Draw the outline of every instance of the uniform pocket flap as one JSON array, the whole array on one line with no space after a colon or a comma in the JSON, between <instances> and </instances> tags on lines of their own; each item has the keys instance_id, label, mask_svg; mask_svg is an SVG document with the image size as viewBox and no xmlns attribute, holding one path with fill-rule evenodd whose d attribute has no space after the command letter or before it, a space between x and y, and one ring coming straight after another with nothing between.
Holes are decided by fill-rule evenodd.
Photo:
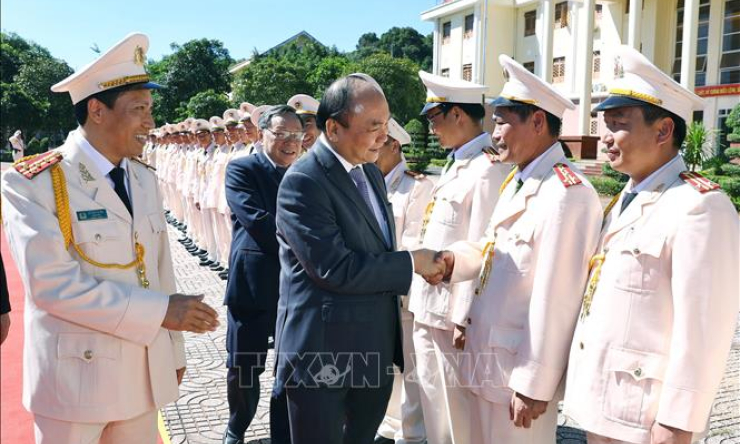
<instances>
[{"instance_id":1,"label":"uniform pocket flap","mask_svg":"<svg viewBox=\"0 0 740 444\"><path fill-rule=\"evenodd\" d=\"M104 358L114 360L119 359L121 348L120 340L108 335L97 333L60 333L58 341L58 359L71 358L77 358L86 361L90 361L99 358Z\"/></svg>"},{"instance_id":2,"label":"uniform pocket flap","mask_svg":"<svg viewBox=\"0 0 740 444\"><path fill-rule=\"evenodd\" d=\"M522 340L524 333L522 329L499 327L494 326L490 330L488 343L489 347L496 348L503 348L515 354Z\"/></svg>"},{"instance_id":3,"label":"uniform pocket flap","mask_svg":"<svg viewBox=\"0 0 740 444\"><path fill-rule=\"evenodd\" d=\"M636 380L640 380L648 378L659 380L663 379L667 363L666 357L662 355L652 353L623 349L609 349L605 367L609 371L628 373Z\"/></svg>"},{"instance_id":4,"label":"uniform pocket flap","mask_svg":"<svg viewBox=\"0 0 740 444\"><path fill-rule=\"evenodd\" d=\"M158 213L148 214L148 218L152 227L153 232L158 233L166 231L166 227L162 216Z\"/></svg>"},{"instance_id":5,"label":"uniform pocket flap","mask_svg":"<svg viewBox=\"0 0 740 444\"><path fill-rule=\"evenodd\" d=\"M76 243L81 243L90 242L99 243L106 240L119 239L125 231L122 231L121 227L113 220L107 220L103 221L88 221L77 223L72 223L72 229Z\"/></svg>"},{"instance_id":6,"label":"uniform pocket flap","mask_svg":"<svg viewBox=\"0 0 740 444\"><path fill-rule=\"evenodd\" d=\"M624 252L628 252L635 256L643 255L647 255L658 258L660 256L665 240L665 236L656 236L654 237L649 237L642 239L638 239L633 242L629 242L625 244L622 250Z\"/></svg>"}]
</instances>

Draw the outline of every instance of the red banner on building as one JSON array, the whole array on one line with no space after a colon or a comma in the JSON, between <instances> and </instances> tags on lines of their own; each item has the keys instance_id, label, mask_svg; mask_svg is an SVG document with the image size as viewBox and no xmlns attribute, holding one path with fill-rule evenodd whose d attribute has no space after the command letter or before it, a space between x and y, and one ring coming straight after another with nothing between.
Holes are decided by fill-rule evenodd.
<instances>
[{"instance_id":1,"label":"red banner on building","mask_svg":"<svg viewBox=\"0 0 740 444\"><path fill-rule=\"evenodd\" d=\"M740 95L740 84L728 84L726 85L716 85L699 87L695 88L695 92L698 96L703 97L721 96L730 95Z\"/></svg>"}]
</instances>

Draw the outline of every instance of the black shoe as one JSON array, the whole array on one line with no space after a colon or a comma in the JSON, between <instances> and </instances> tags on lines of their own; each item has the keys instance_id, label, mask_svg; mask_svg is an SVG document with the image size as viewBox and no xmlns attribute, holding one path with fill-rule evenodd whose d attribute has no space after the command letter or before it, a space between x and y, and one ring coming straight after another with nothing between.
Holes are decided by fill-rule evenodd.
<instances>
[{"instance_id":1,"label":"black shoe","mask_svg":"<svg viewBox=\"0 0 740 444\"><path fill-rule=\"evenodd\" d=\"M228 270L225 270L218 273L218 277L222 280L228 280Z\"/></svg>"},{"instance_id":2,"label":"black shoe","mask_svg":"<svg viewBox=\"0 0 740 444\"><path fill-rule=\"evenodd\" d=\"M237 435L227 429L225 432L223 440L223 444L244 444L244 440L237 437Z\"/></svg>"},{"instance_id":3,"label":"black shoe","mask_svg":"<svg viewBox=\"0 0 740 444\"><path fill-rule=\"evenodd\" d=\"M224 269L220 264L219 262L215 262L215 263L209 266L210 270L217 272L220 272L224 270Z\"/></svg>"},{"instance_id":4,"label":"black shoe","mask_svg":"<svg viewBox=\"0 0 740 444\"><path fill-rule=\"evenodd\" d=\"M196 255L196 256L201 258L203 260L207 260L209 256L208 257L208 252L204 252Z\"/></svg>"},{"instance_id":5,"label":"black shoe","mask_svg":"<svg viewBox=\"0 0 740 444\"><path fill-rule=\"evenodd\" d=\"M393 444L396 442L392 439L389 439L377 434L376 434L375 438L373 442L375 444Z\"/></svg>"},{"instance_id":6,"label":"black shoe","mask_svg":"<svg viewBox=\"0 0 740 444\"><path fill-rule=\"evenodd\" d=\"M188 247L193 247L195 248L194 244L192 240L188 238L184 238L181 243L185 246Z\"/></svg>"},{"instance_id":7,"label":"black shoe","mask_svg":"<svg viewBox=\"0 0 740 444\"><path fill-rule=\"evenodd\" d=\"M202 261L198 264L201 266L209 266L213 264L214 262L211 260L200 260Z\"/></svg>"}]
</instances>

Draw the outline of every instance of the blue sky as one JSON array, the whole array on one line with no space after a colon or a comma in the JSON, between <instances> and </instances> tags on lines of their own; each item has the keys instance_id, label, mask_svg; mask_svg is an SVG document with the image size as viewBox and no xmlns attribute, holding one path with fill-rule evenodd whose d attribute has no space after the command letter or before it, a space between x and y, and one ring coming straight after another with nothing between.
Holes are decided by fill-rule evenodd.
<instances>
[{"instance_id":1,"label":"blue sky","mask_svg":"<svg viewBox=\"0 0 740 444\"><path fill-rule=\"evenodd\" d=\"M74 69L80 68L96 57L90 46L96 43L103 52L130 32L141 31L150 37L149 59L159 59L163 55L171 53L170 42L181 44L196 37L222 40L234 59L248 58L255 47L262 52L304 29L327 46L335 45L342 51L353 50L360 35L366 32L376 32L378 36L393 26L412 26L425 35L433 31L432 23L420 21L420 13L435 6L437 0L315 0L311 1L283 0L180 1L134 0L1 0L0 5L0 25L4 32L14 32L47 48L56 57L64 59Z\"/></svg>"}]
</instances>

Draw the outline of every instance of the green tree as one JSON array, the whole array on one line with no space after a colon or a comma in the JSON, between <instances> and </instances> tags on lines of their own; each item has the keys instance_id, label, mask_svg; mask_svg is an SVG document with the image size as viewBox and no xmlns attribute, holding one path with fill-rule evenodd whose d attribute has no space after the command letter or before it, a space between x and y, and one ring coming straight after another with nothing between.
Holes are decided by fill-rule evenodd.
<instances>
[{"instance_id":1,"label":"green tree","mask_svg":"<svg viewBox=\"0 0 740 444\"><path fill-rule=\"evenodd\" d=\"M256 104L277 104L286 103L291 96L300 93L309 93L314 90L308 80L309 71L305 67L289 61L272 57L263 57L252 61L247 67L236 74L232 87L235 103L246 101Z\"/></svg>"},{"instance_id":2,"label":"green tree","mask_svg":"<svg viewBox=\"0 0 740 444\"><path fill-rule=\"evenodd\" d=\"M727 127L731 130L728 136L728 142L740 142L740 102L734 106L726 121Z\"/></svg>"},{"instance_id":3,"label":"green tree","mask_svg":"<svg viewBox=\"0 0 740 444\"><path fill-rule=\"evenodd\" d=\"M346 57L340 56L335 56L322 59L314 70L309 73L308 77L308 81L311 86L311 90L314 97L320 100L327 87L337 79L350 72L351 63Z\"/></svg>"},{"instance_id":4,"label":"green tree","mask_svg":"<svg viewBox=\"0 0 740 444\"><path fill-rule=\"evenodd\" d=\"M715 131L708 130L701 121L690 122L687 128L687 134L681 149L681 153L683 157L684 161L691 171L695 171L702 166L703 162L710 157L713 152L713 138Z\"/></svg>"},{"instance_id":5,"label":"green tree","mask_svg":"<svg viewBox=\"0 0 740 444\"><path fill-rule=\"evenodd\" d=\"M39 132L54 135L54 143L58 143L63 135L73 128L75 124L71 102L67 94L51 93L50 87L72 73L72 69L63 61L55 58L44 48L15 34L2 33L0 39L1 50L0 90L2 94L0 101L0 109L2 113L2 139L6 141L10 134L17 129L22 129L27 138Z\"/></svg>"},{"instance_id":6,"label":"green tree","mask_svg":"<svg viewBox=\"0 0 740 444\"><path fill-rule=\"evenodd\" d=\"M208 120L215 115L221 116L225 110L231 107L231 103L226 95L222 93L217 93L211 89L206 90L191 97L185 106L178 109L178 120L184 120L191 116Z\"/></svg>"},{"instance_id":7,"label":"green tree","mask_svg":"<svg viewBox=\"0 0 740 444\"><path fill-rule=\"evenodd\" d=\"M366 58L357 63L356 70L374 77L384 90L387 99L389 103L391 113L395 116L400 123L407 122L411 119L418 116L419 112L423 106L425 95L425 90L421 81L418 76L419 66L410 60L394 58L387 54L379 53Z\"/></svg>"},{"instance_id":8,"label":"green tree","mask_svg":"<svg viewBox=\"0 0 740 444\"><path fill-rule=\"evenodd\" d=\"M382 34L379 39L375 33L365 33L360 37L356 46L356 50L350 55L353 60L358 61L379 53L385 53L397 58L406 58L412 60L423 69L427 71L431 70L432 65L433 43L432 33L426 36L421 34L413 28L409 27L394 27Z\"/></svg>"},{"instance_id":9,"label":"green tree","mask_svg":"<svg viewBox=\"0 0 740 444\"><path fill-rule=\"evenodd\" d=\"M175 121L179 115L179 110L185 108L189 100L198 93L210 89L217 93L227 93L230 88L230 76L228 69L233 64L233 60L221 41L205 39L187 41L182 47L174 43L170 45L173 53L164 57L159 61L151 63L148 68L153 80L162 84L166 88L154 92L155 99L154 116L158 124L168 121Z\"/></svg>"}]
</instances>

